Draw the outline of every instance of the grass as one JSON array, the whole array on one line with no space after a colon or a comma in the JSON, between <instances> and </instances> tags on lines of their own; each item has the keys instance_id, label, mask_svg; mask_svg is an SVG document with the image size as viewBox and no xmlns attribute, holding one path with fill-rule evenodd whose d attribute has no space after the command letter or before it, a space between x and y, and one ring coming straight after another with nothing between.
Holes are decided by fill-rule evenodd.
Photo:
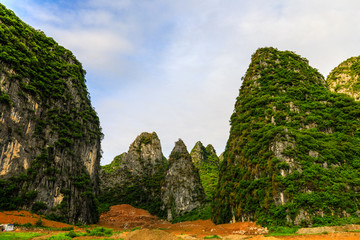
<instances>
[{"instance_id":1,"label":"grass","mask_svg":"<svg viewBox=\"0 0 360 240\"><path fill-rule=\"evenodd\" d=\"M40 236L45 235L44 233L40 233L26 232L3 232L1 233L0 234L0 239L5 240L24 240L29 239Z\"/></svg>"},{"instance_id":2,"label":"grass","mask_svg":"<svg viewBox=\"0 0 360 240\"><path fill-rule=\"evenodd\" d=\"M61 233L54 235L46 239L49 240L64 240L73 239L65 234L67 234L68 233Z\"/></svg>"},{"instance_id":3,"label":"grass","mask_svg":"<svg viewBox=\"0 0 360 240\"><path fill-rule=\"evenodd\" d=\"M296 232L301 228L299 227L290 227L277 226L273 227L268 227L269 229L269 234L265 235L268 236L286 236L297 235Z\"/></svg>"},{"instance_id":4,"label":"grass","mask_svg":"<svg viewBox=\"0 0 360 240\"><path fill-rule=\"evenodd\" d=\"M85 233L77 232L73 231L75 230L70 230L69 232L65 233L60 233L47 238L49 240L67 240L72 239L77 237L88 236L94 236L107 237L111 237L113 234L113 230L111 229L100 227L95 227L95 228L90 230L88 229L87 228ZM109 239L107 238L102 238L105 239Z\"/></svg>"},{"instance_id":5,"label":"grass","mask_svg":"<svg viewBox=\"0 0 360 240\"><path fill-rule=\"evenodd\" d=\"M205 236L204 239L220 239L222 238L217 235L213 235L211 236Z\"/></svg>"},{"instance_id":6,"label":"grass","mask_svg":"<svg viewBox=\"0 0 360 240\"><path fill-rule=\"evenodd\" d=\"M140 227L134 227L136 228L132 228L130 231L140 230L142 228Z\"/></svg>"},{"instance_id":7,"label":"grass","mask_svg":"<svg viewBox=\"0 0 360 240\"><path fill-rule=\"evenodd\" d=\"M56 228L44 226L32 225L31 223L19 224L15 223L14 225L17 227L22 227L38 229L40 228L41 229L45 229L53 231L67 231L74 230L74 228L72 227L70 227Z\"/></svg>"}]
</instances>

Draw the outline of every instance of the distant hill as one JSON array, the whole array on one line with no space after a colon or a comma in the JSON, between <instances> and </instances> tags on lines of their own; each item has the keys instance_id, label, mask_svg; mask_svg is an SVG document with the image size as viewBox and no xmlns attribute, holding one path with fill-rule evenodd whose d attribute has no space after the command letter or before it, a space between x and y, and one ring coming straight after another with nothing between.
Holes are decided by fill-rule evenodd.
<instances>
[{"instance_id":1,"label":"distant hill","mask_svg":"<svg viewBox=\"0 0 360 240\"><path fill-rule=\"evenodd\" d=\"M167 161L162 152L160 140L155 132L151 133L144 132L139 135L130 146L128 152L115 157L113 161L108 165L102 166L100 177L101 182L100 189L101 190L99 200L105 211L108 206L127 203L126 204L145 209L156 215L161 216L165 216L165 211L160 209L162 205L161 196L161 184L164 180L165 173L167 166Z\"/></svg>"},{"instance_id":2,"label":"distant hill","mask_svg":"<svg viewBox=\"0 0 360 240\"><path fill-rule=\"evenodd\" d=\"M115 157L111 163L102 167L100 178L100 211L107 211L109 206L120 204L127 204L148 210L150 213L169 220L173 220L201 207L205 201L205 196L203 188L201 184L199 174L193 163L184 143L180 140L176 143L168 161L163 155L159 138L155 132L151 133L144 132L139 135L130 146L128 152Z\"/></svg>"}]
</instances>

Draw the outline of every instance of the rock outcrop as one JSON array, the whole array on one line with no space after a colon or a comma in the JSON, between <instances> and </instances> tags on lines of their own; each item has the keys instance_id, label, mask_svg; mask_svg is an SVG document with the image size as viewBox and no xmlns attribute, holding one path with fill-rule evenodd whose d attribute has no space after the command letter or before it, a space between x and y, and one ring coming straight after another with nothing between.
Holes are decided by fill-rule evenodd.
<instances>
[{"instance_id":1,"label":"rock outcrop","mask_svg":"<svg viewBox=\"0 0 360 240\"><path fill-rule=\"evenodd\" d=\"M100 177L101 181L100 188L101 193L99 198L101 203L110 205L123 204L130 204L136 207L147 209L151 213L160 216L164 215L160 209L161 205L160 192L160 185L164 178L167 162L162 153L160 141L156 133L141 133L130 146L128 152L115 157L112 163L102 167Z\"/></svg>"},{"instance_id":2,"label":"rock outcrop","mask_svg":"<svg viewBox=\"0 0 360 240\"><path fill-rule=\"evenodd\" d=\"M23 22L11 11L0 4L0 189L0 210L24 209L46 214L49 218L75 223L93 223L97 221L98 215L95 203L95 196L98 191L98 171L100 167L100 142L102 135L98 117L91 105L85 82L85 71L70 51L60 46L51 38L46 37L44 33L29 26Z\"/></svg>"},{"instance_id":3,"label":"rock outcrop","mask_svg":"<svg viewBox=\"0 0 360 240\"><path fill-rule=\"evenodd\" d=\"M206 197L202 186L200 180L199 174L193 163L185 145L183 141L180 138L175 144L175 146L170 155L169 159L169 163L162 188L161 198L162 198L163 205L162 209L166 210L166 217L169 221L202 206Z\"/></svg>"},{"instance_id":4,"label":"rock outcrop","mask_svg":"<svg viewBox=\"0 0 360 240\"><path fill-rule=\"evenodd\" d=\"M194 165L198 170L199 172L201 183L204 189L206 196L210 201L213 197L218 181L219 172L220 168L220 160L216 153L214 147L210 144L205 147L199 140L193 148L190 153L191 158Z\"/></svg>"},{"instance_id":5,"label":"rock outcrop","mask_svg":"<svg viewBox=\"0 0 360 240\"><path fill-rule=\"evenodd\" d=\"M360 104L344 94L331 93L323 76L315 69L309 66L307 60L289 51L282 51L272 48L263 48L256 51L244 78L231 120L231 129L220 171L219 184L214 198L213 211L213 222L220 223L253 220L261 224L284 225L310 225L316 223L323 224L329 221L333 222L339 219L359 215L360 205L357 197L360 185L357 180L360 176L359 168L360 144ZM350 78L347 69L355 68L346 63L344 73L339 67L329 85L340 84L336 89L343 89L346 84L342 85L344 80ZM351 83L351 92L356 91L356 83Z\"/></svg>"},{"instance_id":6,"label":"rock outcrop","mask_svg":"<svg viewBox=\"0 0 360 240\"><path fill-rule=\"evenodd\" d=\"M329 89L333 92L346 94L358 101L360 100L360 57L351 57L332 70L327 78L327 82Z\"/></svg>"}]
</instances>

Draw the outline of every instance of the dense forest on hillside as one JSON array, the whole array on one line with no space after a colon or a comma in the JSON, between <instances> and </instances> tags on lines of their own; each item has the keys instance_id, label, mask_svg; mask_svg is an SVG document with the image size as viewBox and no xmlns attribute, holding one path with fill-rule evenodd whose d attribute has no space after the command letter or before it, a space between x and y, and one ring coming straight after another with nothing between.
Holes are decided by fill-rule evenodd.
<instances>
[{"instance_id":1,"label":"dense forest on hillside","mask_svg":"<svg viewBox=\"0 0 360 240\"><path fill-rule=\"evenodd\" d=\"M307 60L289 51L279 51L273 48L264 48L257 51L252 57L252 61L244 78L231 120L231 129L224 156L224 161L220 171L219 186L214 198L213 219L216 223L224 223L234 219L238 221L255 220L264 225L286 225L335 224L340 221L351 222L358 217L359 209L360 169L360 104L347 95L332 93L326 85L324 77L315 69L309 66Z\"/></svg>"}]
</instances>

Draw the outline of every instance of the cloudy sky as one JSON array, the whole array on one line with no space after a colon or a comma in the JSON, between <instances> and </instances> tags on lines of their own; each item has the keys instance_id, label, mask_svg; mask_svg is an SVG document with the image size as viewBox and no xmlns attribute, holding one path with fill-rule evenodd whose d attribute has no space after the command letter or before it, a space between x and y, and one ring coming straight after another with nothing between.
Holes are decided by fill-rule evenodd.
<instances>
[{"instance_id":1,"label":"cloudy sky","mask_svg":"<svg viewBox=\"0 0 360 240\"><path fill-rule=\"evenodd\" d=\"M190 151L198 139L205 144L212 144L219 154L224 150L229 132L229 121L241 83L241 78L249 65L251 55L260 47L272 46L282 50L291 50L309 59L311 65L316 68L325 76L338 64L349 57L360 55L360 1L354 0L155 0L0 0L6 7L11 9L23 20L35 28L40 29L59 43L73 52L82 63L87 72L87 82L93 105L98 113L105 137L102 143L103 154L102 165L110 163L114 156L126 151L136 136L143 132L157 132L162 144L164 154L167 158L178 138L182 138Z\"/></svg>"}]
</instances>

